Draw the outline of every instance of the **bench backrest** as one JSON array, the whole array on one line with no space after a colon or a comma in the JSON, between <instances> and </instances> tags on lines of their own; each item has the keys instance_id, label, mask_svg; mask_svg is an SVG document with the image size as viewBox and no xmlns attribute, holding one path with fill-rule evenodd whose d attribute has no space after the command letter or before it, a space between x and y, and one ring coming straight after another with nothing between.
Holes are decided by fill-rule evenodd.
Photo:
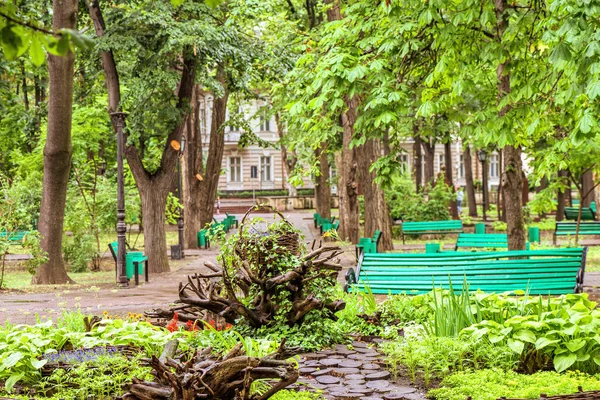
<instances>
[{"instance_id":1,"label":"bench backrest","mask_svg":"<svg viewBox=\"0 0 600 400\"><path fill-rule=\"evenodd\" d=\"M414 222L402 222L402 228L403 232L408 233L433 232L437 231L442 232L457 232L463 230L462 220L448 220L446 221L436 221Z\"/></svg>"},{"instance_id":2,"label":"bench backrest","mask_svg":"<svg viewBox=\"0 0 600 400\"><path fill-rule=\"evenodd\" d=\"M575 234L577 227L577 222L557 222L556 225L555 232L559 234ZM582 234L600 234L600 222L580 222L579 233Z\"/></svg>"},{"instance_id":3,"label":"bench backrest","mask_svg":"<svg viewBox=\"0 0 600 400\"><path fill-rule=\"evenodd\" d=\"M118 241L115 241L110 243L109 242L108 246L115 261L117 260L118 252Z\"/></svg>"},{"instance_id":4,"label":"bench backrest","mask_svg":"<svg viewBox=\"0 0 600 400\"><path fill-rule=\"evenodd\" d=\"M578 220L579 210L577 207L565 207L565 218L569 220ZM595 213L592 209L588 207L584 207L583 209L582 207L582 220L595 220Z\"/></svg>"},{"instance_id":5,"label":"bench backrest","mask_svg":"<svg viewBox=\"0 0 600 400\"><path fill-rule=\"evenodd\" d=\"M557 294L572 293L583 284L583 278L585 262L585 248L568 248L566 249L510 251L496 252L455 252L403 254L395 253L367 253L362 256L353 279L358 280L357 289L368 286L375 294L398 293L424 293L440 286L447 289L451 283L457 290L461 290L465 279L469 285L469 290L482 290L488 292L501 292L528 289L531 294Z\"/></svg>"},{"instance_id":6,"label":"bench backrest","mask_svg":"<svg viewBox=\"0 0 600 400\"><path fill-rule=\"evenodd\" d=\"M456 244L456 248L467 247L474 247L483 248L487 247L494 248L508 248L508 241L507 234L481 234L459 233Z\"/></svg>"}]
</instances>

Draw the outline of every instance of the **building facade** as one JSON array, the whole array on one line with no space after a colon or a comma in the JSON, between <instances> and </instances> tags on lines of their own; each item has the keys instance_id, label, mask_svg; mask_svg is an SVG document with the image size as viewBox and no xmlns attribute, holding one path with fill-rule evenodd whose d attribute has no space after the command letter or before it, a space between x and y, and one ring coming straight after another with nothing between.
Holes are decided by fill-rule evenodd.
<instances>
[{"instance_id":1,"label":"building facade","mask_svg":"<svg viewBox=\"0 0 600 400\"><path fill-rule=\"evenodd\" d=\"M278 128L274 117L269 116L267 101L255 100L246 102L232 113L228 109L226 121L241 121L240 114L244 117L246 129L250 128L257 137L273 146L266 148L253 144L243 148L238 147L244 129L229 123L224 129L225 145L218 190L224 192L284 189L288 188L288 179L281 151L275 145L279 139ZM210 140L210 128L212 117L213 95L206 92L200 99L200 125L204 157L206 161ZM452 145L453 176L455 184L459 186L466 186L463 151L461 143L457 142ZM488 154L489 173L488 182L491 189L497 188L500 182L500 161L498 152ZM402 144L403 152L398 156L408 172L412 172L414 164L414 141L410 139ZM434 174L438 174L445 163L445 148L443 144L436 144L434 156ZM482 168L476 153L472 150L472 167L474 180L482 180ZM303 188L313 188L314 184L311 179L305 177ZM335 176L335 170L331 170L331 177ZM335 184L331 188L335 193ZM425 162L423 157L423 171Z\"/></svg>"}]
</instances>

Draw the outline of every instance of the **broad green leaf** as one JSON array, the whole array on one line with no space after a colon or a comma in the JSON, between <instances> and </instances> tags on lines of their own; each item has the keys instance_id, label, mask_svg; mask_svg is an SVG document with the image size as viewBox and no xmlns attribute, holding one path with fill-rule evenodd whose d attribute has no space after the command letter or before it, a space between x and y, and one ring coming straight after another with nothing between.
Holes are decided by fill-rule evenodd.
<instances>
[{"instance_id":1,"label":"broad green leaf","mask_svg":"<svg viewBox=\"0 0 600 400\"><path fill-rule=\"evenodd\" d=\"M555 356L553 361L554 367L557 372L561 372L567 369L575 363L577 359L577 355L572 353L567 353L561 354Z\"/></svg>"},{"instance_id":2,"label":"broad green leaf","mask_svg":"<svg viewBox=\"0 0 600 400\"><path fill-rule=\"evenodd\" d=\"M30 361L32 366L36 369L39 369L43 367L43 366L49 361L45 359L39 360L35 358L32 358Z\"/></svg>"},{"instance_id":3,"label":"broad green leaf","mask_svg":"<svg viewBox=\"0 0 600 400\"><path fill-rule=\"evenodd\" d=\"M215 7L222 3L223 0L205 0L205 3L211 7Z\"/></svg>"},{"instance_id":4,"label":"broad green leaf","mask_svg":"<svg viewBox=\"0 0 600 400\"><path fill-rule=\"evenodd\" d=\"M525 343L519 340L509 339L508 338L507 344L510 349L517 354L521 354L523 352Z\"/></svg>"},{"instance_id":5,"label":"broad green leaf","mask_svg":"<svg viewBox=\"0 0 600 400\"><path fill-rule=\"evenodd\" d=\"M536 337L534 333L529 330L523 329L522 329L518 331L512 336L516 339L518 339L524 342L533 343L537 342L536 341Z\"/></svg>"},{"instance_id":6,"label":"broad green leaf","mask_svg":"<svg viewBox=\"0 0 600 400\"><path fill-rule=\"evenodd\" d=\"M2 364L0 364L0 370L8 369L11 368L19 362L24 356L22 353L17 351L11 354L3 360Z\"/></svg>"},{"instance_id":7,"label":"broad green leaf","mask_svg":"<svg viewBox=\"0 0 600 400\"><path fill-rule=\"evenodd\" d=\"M37 66L40 66L44 64L46 57L45 53L41 44L37 37L33 35L31 42L29 52L31 59L32 63Z\"/></svg>"},{"instance_id":8,"label":"broad green leaf","mask_svg":"<svg viewBox=\"0 0 600 400\"><path fill-rule=\"evenodd\" d=\"M568 45L565 43L559 43L552 52L549 58L550 62L554 64L558 63L562 61L569 61L571 58L571 52Z\"/></svg>"},{"instance_id":9,"label":"broad green leaf","mask_svg":"<svg viewBox=\"0 0 600 400\"><path fill-rule=\"evenodd\" d=\"M560 341L558 340L553 340L546 337L539 337L535 343L535 348L538 350L542 349L547 346L558 343Z\"/></svg>"},{"instance_id":10,"label":"broad green leaf","mask_svg":"<svg viewBox=\"0 0 600 400\"><path fill-rule=\"evenodd\" d=\"M175 7L177 7L181 5L186 0L171 0L171 4Z\"/></svg>"},{"instance_id":11,"label":"broad green leaf","mask_svg":"<svg viewBox=\"0 0 600 400\"><path fill-rule=\"evenodd\" d=\"M596 81L587 87L587 95L591 98L589 99L594 99L600 95L600 81Z\"/></svg>"},{"instance_id":12,"label":"broad green leaf","mask_svg":"<svg viewBox=\"0 0 600 400\"><path fill-rule=\"evenodd\" d=\"M575 353L580 349L586 345L586 341L585 340L580 338L581 339L575 339L565 343L565 346L573 353Z\"/></svg>"},{"instance_id":13,"label":"broad green leaf","mask_svg":"<svg viewBox=\"0 0 600 400\"><path fill-rule=\"evenodd\" d=\"M585 113L579 122L579 129L582 133L586 134L590 132L592 127L594 126L596 122L592 114L590 113Z\"/></svg>"},{"instance_id":14,"label":"broad green leaf","mask_svg":"<svg viewBox=\"0 0 600 400\"><path fill-rule=\"evenodd\" d=\"M5 387L6 391L10 393L17 382L23 378L24 374L25 373L17 373L19 374L14 374L9 377L6 381L5 383Z\"/></svg>"}]
</instances>

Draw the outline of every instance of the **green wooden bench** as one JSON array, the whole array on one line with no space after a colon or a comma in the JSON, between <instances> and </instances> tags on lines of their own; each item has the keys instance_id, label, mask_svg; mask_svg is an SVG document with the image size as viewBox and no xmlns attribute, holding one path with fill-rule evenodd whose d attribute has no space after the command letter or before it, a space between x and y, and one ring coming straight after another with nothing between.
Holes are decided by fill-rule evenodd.
<instances>
[{"instance_id":1,"label":"green wooden bench","mask_svg":"<svg viewBox=\"0 0 600 400\"><path fill-rule=\"evenodd\" d=\"M568 220L572 220L576 221L578 219L579 211L579 207L565 207L564 211L565 219ZM596 215L591 207L583 207L582 210L582 214L581 221L594 221Z\"/></svg>"},{"instance_id":2,"label":"green wooden bench","mask_svg":"<svg viewBox=\"0 0 600 400\"><path fill-rule=\"evenodd\" d=\"M455 247L455 251L461 248L489 248L508 249L508 241L507 234L481 234L459 233Z\"/></svg>"},{"instance_id":3,"label":"green wooden bench","mask_svg":"<svg viewBox=\"0 0 600 400\"><path fill-rule=\"evenodd\" d=\"M226 218L224 220L220 221L218 221L214 216L213 219L215 226L222 226L225 232L228 233L231 227L231 223L230 219Z\"/></svg>"},{"instance_id":4,"label":"green wooden bench","mask_svg":"<svg viewBox=\"0 0 600 400\"><path fill-rule=\"evenodd\" d=\"M143 273L145 277L145 282L149 282L148 257L143 254L143 252L135 251L126 251L126 273L128 280L135 276L135 285L139 285L139 274ZM115 261L115 270L118 277L117 265L118 249L118 241L109 243L108 247Z\"/></svg>"},{"instance_id":5,"label":"green wooden bench","mask_svg":"<svg viewBox=\"0 0 600 400\"><path fill-rule=\"evenodd\" d=\"M377 253L377 247L381 237L381 230L375 230L372 238L360 238L358 243L355 247L356 257L358 258L361 253Z\"/></svg>"},{"instance_id":6,"label":"green wooden bench","mask_svg":"<svg viewBox=\"0 0 600 400\"><path fill-rule=\"evenodd\" d=\"M553 237L553 243L556 244L557 236L576 236L577 224L576 222L556 222L556 225ZM580 222L579 235L600 235L600 222Z\"/></svg>"},{"instance_id":7,"label":"green wooden bench","mask_svg":"<svg viewBox=\"0 0 600 400\"><path fill-rule=\"evenodd\" d=\"M322 233L332 230L338 231L336 230L338 229L340 224L339 220L337 221L333 222L326 222L321 225L321 233L324 234ZM334 218L331 219L335 219L335 216Z\"/></svg>"},{"instance_id":8,"label":"green wooden bench","mask_svg":"<svg viewBox=\"0 0 600 400\"><path fill-rule=\"evenodd\" d=\"M402 222L402 238L404 244L405 242L405 235L443 234L462 233L463 229L462 220L449 220L445 221L437 221L415 222Z\"/></svg>"},{"instance_id":9,"label":"green wooden bench","mask_svg":"<svg viewBox=\"0 0 600 400\"><path fill-rule=\"evenodd\" d=\"M359 291L369 287L374 294L425 293L440 287L448 289L451 283L454 288L461 290L465 281L469 284L469 291L481 290L485 292L500 292L520 290L529 290L529 294L552 294L581 293L583 286L587 248L565 248L563 249L489 252L396 253L366 253L361 256L355 271L352 267L346 275L346 290Z\"/></svg>"},{"instance_id":10,"label":"green wooden bench","mask_svg":"<svg viewBox=\"0 0 600 400\"><path fill-rule=\"evenodd\" d=\"M14 245L19 245L23 244L27 235L30 234L30 231L17 231L9 232L3 231L1 232L0 233L0 238L7 238L9 244Z\"/></svg>"}]
</instances>

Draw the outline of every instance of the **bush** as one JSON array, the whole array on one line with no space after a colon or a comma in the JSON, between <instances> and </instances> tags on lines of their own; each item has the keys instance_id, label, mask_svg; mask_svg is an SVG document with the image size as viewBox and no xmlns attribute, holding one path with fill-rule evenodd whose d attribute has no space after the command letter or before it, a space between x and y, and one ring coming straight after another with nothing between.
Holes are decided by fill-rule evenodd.
<instances>
[{"instance_id":1,"label":"bush","mask_svg":"<svg viewBox=\"0 0 600 400\"><path fill-rule=\"evenodd\" d=\"M584 390L600 390L600 375L592 376L581 373L571 372L560 374L553 372L540 372L530 375L524 375L500 369L483 369L485 370L459 372L449 376L443 380L439 389L430 390L428 397L439 400L463 400L469 397L479 400L494 400L502 397L515 398L539 399L541 392L549 396L574 393L578 391L578 385L582 386Z\"/></svg>"},{"instance_id":2,"label":"bush","mask_svg":"<svg viewBox=\"0 0 600 400\"><path fill-rule=\"evenodd\" d=\"M93 235L83 232L74 233L71 238L64 238L67 240L63 240L63 254L65 261L69 264L71 272L83 272L87 271L90 264L98 257L98 253L96 249L96 245Z\"/></svg>"},{"instance_id":3,"label":"bush","mask_svg":"<svg viewBox=\"0 0 600 400\"><path fill-rule=\"evenodd\" d=\"M450 203L454 198L454 194L451 188L443 182L438 182L435 186L431 187L425 192L416 192L412 181L407 176L400 176L393 180L390 188L386 192L386 196L390 205L392 217L395 219L401 219L404 221L429 221L446 220L450 219L450 214L448 208Z\"/></svg>"}]
</instances>

